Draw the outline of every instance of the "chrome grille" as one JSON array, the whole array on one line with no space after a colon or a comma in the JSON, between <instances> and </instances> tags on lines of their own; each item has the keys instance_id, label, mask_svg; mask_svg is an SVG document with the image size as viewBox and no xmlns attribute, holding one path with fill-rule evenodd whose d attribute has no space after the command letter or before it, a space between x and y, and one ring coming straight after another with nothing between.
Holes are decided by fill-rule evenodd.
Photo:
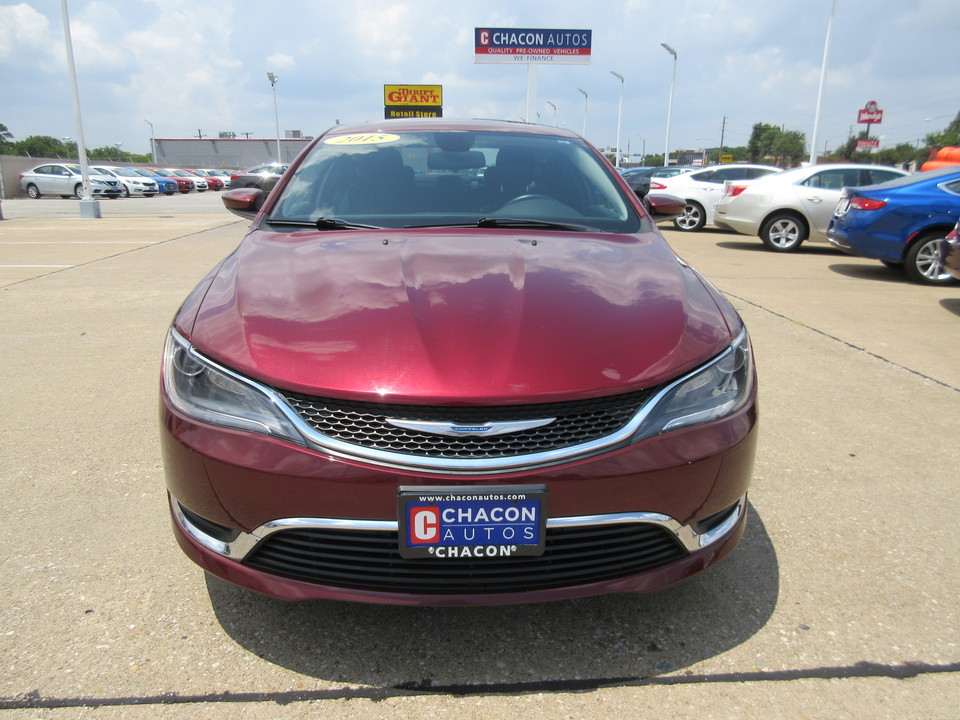
<instances>
[{"instance_id":1,"label":"chrome grille","mask_svg":"<svg viewBox=\"0 0 960 720\"><path fill-rule=\"evenodd\" d=\"M422 457L460 459L483 459L513 457L577 446L612 434L630 421L654 393L652 389L617 396L562 403L489 407L447 407L361 403L309 396L280 391L284 398L306 423L324 436L367 449ZM387 422L387 418L451 424L463 426L546 418L557 418L547 426L491 437L451 437L396 427Z\"/></svg>"},{"instance_id":2,"label":"chrome grille","mask_svg":"<svg viewBox=\"0 0 960 720\"><path fill-rule=\"evenodd\" d=\"M545 554L535 557L498 558L486 560L406 560L399 557L397 532L309 528L278 531L262 540L243 563L262 571L302 581L336 587L400 593L431 594L504 593L572 586L615 579L651 570L684 558L687 554L668 530L654 524L625 523L546 529Z\"/></svg>"}]
</instances>

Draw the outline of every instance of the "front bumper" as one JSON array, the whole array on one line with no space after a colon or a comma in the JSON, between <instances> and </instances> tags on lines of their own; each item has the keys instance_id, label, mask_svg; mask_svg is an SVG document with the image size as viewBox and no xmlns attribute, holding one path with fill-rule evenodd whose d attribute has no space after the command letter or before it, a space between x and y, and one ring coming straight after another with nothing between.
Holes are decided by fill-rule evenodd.
<instances>
[{"instance_id":1,"label":"front bumper","mask_svg":"<svg viewBox=\"0 0 960 720\"><path fill-rule=\"evenodd\" d=\"M757 442L757 414L754 402L730 417L704 425L685 428L595 456L545 468L481 476L405 470L371 465L263 436L204 425L176 413L163 398L161 440L175 532L182 549L202 568L237 585L283 599L331 598L379 603L428 605L505 604L542 601L618 592L649 592L704 570L732 550L743 531L745 503ZM401 486L461 485L467 486L543 484L548 490L548 530L587 525L605 529L615 524L633 542L634 525L653 532L662 556L630 566L621 564L608 574L576 574L571 581L534 585L462 585L453 593L440 588L397 584L393 578L408 571L410 563L381 548L377 563L387 563L382 588L377 579L339 581L314 573L312 558L303 566L265 565L254 558L262 544L287 536L315 547L332 540L314 536L332 529L337 544L342 533L370 533L382 547L396 546L397 492ZM622 547L615 538L606 555L618 560ZM366 556L336 552L353 566ZM366 546L366 536L348 540ZM591 564L605 561L603 550Z\"/></svg>"},{"instance_id":2,"label":"front bumper","mask_svg":"<svg viewBox=\"0 0 960 720\"><path fill-rule=\"evenodd\" d=\"M241 533L226 541L212 536L219 530L189 513L171 496L170 503L176 539L185 553L205 570L235 584L274 597L288 600L331 599L386 604L443 606L454 605L500 605L539 602L624 592L642 593L660 589L698 573L722 559L737 545L744 531L747 511L746 497L739 500L702 533L667 516L654 513L626 513L617 515L552 518L546 528L556 536L566 531L577 530L575 547L564 556L562 542L548 545L546 558L525 558L526 563L496 565L484 560L472 562L462 560L409 562L393 558L377 558L372 549L380 535L386 555L394 550L397 527L396 521L355 521L315 518L287 518L269 523L250 533ZM652 534L661 535L658 547L644 551L646 563L630 558L637 567L627 572L616 562L611 570L603 569L603 557L589 558L583 539L598 534L611 527L611 537L618 537L625 528L634 528L653 546ZM372 540L364 543L365 555L358 559L339 555L337 548L330 548L331 537L353 531L347 542L356 542L356 536L368 535ZM312 529L324 534L313 544L325 549L309 555L311 546L303 534ZM294 535L280 559L271 539ZM266 544L266 554L274 572L264 571L257 551ZM580 581L568 582L570 576L580 577Z\"/></svg>"}]
</instances>

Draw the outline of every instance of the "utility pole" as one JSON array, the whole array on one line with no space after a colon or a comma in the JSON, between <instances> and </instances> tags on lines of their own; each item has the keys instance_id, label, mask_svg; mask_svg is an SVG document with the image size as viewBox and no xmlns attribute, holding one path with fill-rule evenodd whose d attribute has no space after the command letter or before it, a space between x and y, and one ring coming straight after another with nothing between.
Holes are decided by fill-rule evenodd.
<instances>
[{"instance_id":1,"label":"utility pole","mask_svg":"<svg viewBox=\"0 0 960 720\"><path fill-rule=\"evenodd\" d=\"M722 162L723 150L725 130L725 125L727 119L725 115L723 118L721 131L720 146L718 162Z\"/></svg>"}]
</instances>

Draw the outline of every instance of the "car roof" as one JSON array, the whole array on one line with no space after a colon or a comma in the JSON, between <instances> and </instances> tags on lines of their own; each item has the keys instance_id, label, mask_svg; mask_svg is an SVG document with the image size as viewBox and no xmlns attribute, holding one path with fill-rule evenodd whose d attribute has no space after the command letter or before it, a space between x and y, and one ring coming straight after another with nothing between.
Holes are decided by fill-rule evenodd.
<instances>
[{"instance_id":1,"label":"car roof","mask_svg":"<svg viewBox=\"0 0 960 720\"><path fill-rule=\"evenodd\" d=\"M878 169L899 172L905 172L898 168L884 165L853 163L825 163L827 164L807 165L787 169L758 178L746 180L729 181L736 184L751 184L759 182L768 183L791 183L801 179L805 179L817 172L827 170L841 170L852 169L863 170Z\"/></svg>"},{"instance_id":2,"label":"car roof","mask_svg":"<svg viewBox=\"0 0 960 720\"><path fill-rule=\"evenodd\" d=\"M432 118L411 118L407 119L392 119L387 121L371 122L347 126L337 125L323 133L317 141L326 136L352 134L371 133L440 131L445 132L465 132L470 131L479 132L483 131L546 135L552 135L561 137L580 138L578 134L569 129L529 123L495 120Z\"/></svg>"},{"instance_id":3,"label":"car roof","mask_svg":"<svg viewBox=\"0 0 960 720\"><path fill-rule=\"evenodd\" d=\"M960 163L959 165L920 172L893 179L874 186L875 187L881 186L887 188L904 186L927 181L938 180L942 178L949 178L953 176L960 175Z\"/></svg>"}]
</instances>

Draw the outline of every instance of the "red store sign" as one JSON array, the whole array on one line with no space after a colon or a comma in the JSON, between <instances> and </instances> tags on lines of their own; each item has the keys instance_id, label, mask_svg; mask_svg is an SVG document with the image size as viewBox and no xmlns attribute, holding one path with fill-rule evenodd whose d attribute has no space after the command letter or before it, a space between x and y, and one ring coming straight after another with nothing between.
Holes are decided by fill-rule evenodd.
<instances>
[{"instance_id":1,"label":"red store sign","mask_svg":"<svg viewBox=\"0 0 960 720\"><path fill-rule=\"evenodd\" d=\"M859 110L858 117L858 124L878 124L882 122L883 115L883 111L879 109L875 101L869 101L865 108Z\"/></svg>"}]
</instances>

